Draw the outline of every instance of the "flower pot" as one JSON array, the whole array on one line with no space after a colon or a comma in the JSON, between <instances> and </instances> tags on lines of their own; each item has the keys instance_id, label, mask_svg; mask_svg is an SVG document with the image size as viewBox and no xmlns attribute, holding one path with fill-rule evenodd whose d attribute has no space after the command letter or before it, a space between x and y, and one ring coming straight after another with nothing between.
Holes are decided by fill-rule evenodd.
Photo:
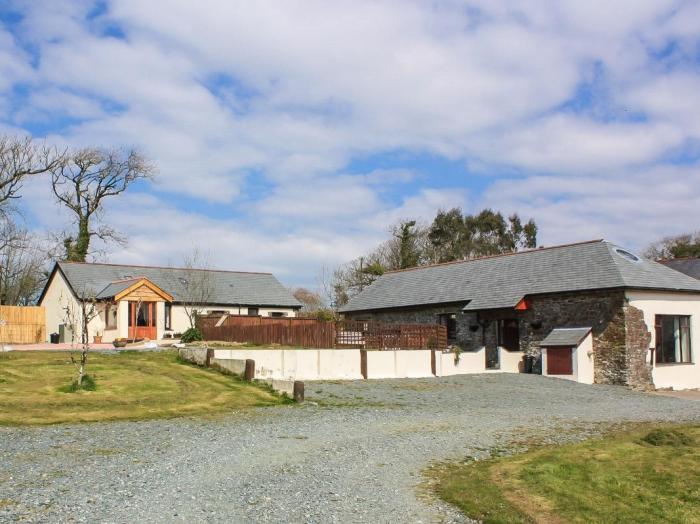
<instances>
[{"instance_id":1,"label":"flower pot","mask_svg":"<svg viewBox=\"0 0 700 524\"><path fill-rule=\"evenodd\" d=\"M93 338L93 342L96 344L98 344L102 343L102 336L100 335L95 335Z\"/></svg>"}]
</instances>

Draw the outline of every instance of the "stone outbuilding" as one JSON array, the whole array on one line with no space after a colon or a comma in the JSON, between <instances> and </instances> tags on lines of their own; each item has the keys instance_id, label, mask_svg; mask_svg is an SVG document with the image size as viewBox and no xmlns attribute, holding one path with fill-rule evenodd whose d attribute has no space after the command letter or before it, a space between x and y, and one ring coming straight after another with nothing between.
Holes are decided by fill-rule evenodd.
<instances>
[{"instance_id":1,"label":"stone outbuilding","mask_svg":"<svg viewBox=\"0 0 700 524\"><path fill-rule=\"evenodd\" d=\"M603 240L585 242L390 272L384 274L340 310L348 319L393 322L440 323L446 325L450 342L465 351L485 350L486 368L499 369L500 350L521 351L531 358L522 368L535 372L584 382L625 385L639 389L670 387L677 389L700 388L700 366L693 351L692 337L700 337L700 281ZM551 339L566 341L559 345L551 345Z\"/></svg>"}]
</instances>

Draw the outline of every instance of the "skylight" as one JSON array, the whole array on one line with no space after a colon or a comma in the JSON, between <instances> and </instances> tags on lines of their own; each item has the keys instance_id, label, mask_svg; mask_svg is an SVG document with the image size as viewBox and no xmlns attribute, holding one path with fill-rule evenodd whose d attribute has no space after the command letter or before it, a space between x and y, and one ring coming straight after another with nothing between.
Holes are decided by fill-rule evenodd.
<instances>
[{"instance_id":1,"label":"skylight","mask_svg":"<svg viewBox=\"0 0 700 524\"><path fill-rule=\"evenodd\" d=\"M637 263L641 261L639 257L630 252L620 248L616 248L615 251L618 255L627 260L632 262L636 262Z\"/></svg>"}]
</instances>

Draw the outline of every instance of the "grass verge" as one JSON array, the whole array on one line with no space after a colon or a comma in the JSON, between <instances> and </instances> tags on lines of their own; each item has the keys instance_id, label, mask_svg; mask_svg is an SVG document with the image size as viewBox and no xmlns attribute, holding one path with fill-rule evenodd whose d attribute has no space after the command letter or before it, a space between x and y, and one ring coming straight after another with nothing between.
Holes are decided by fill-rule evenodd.
<instances>
[{"instance_id":1,"label":"grass verge","mask_svg":"<svg viewBox=\"0 0 700 524\"><path fill-rule=\"evenodd\" d=\"M70 362L69 353L53 352L18 352L6 353L0 364L0 425L30 425L117 420L133 420L222 413L257 406L277 405L287 401L269 390L214 371L179 363L176 351L150 352L123 351L115 354L91 353L87 369L95 385L94 390L72 391L71 384L75 378L75 368Z\"/></svg>"},{"instance_id":2,"label":"grass verge","mask_svg":"<svg viewBox=\"0 0 700 524\"><path fill-rule=\"evenodd\" d=\"M436 492L442 499L455 505L470 517L488 523L561 523L609 523L618 522L657 523L661 522L700 523L700 425L647 426L580 443L534 450L517 455L496 458L479 462L442 464L434 466L428 472Z\"/></svg>"}]
</instances>

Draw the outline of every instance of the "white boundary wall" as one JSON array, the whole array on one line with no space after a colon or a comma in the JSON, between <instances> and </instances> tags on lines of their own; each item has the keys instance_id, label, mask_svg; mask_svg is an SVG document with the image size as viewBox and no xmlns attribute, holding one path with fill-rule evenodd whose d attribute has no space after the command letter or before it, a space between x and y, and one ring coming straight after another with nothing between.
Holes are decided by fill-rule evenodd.
<instances>
[{"instance_id":1,"label":"white boundary wall","mask_svg":"<svg viewBox=\"0 0 700 524\"><path fill-rule=\"evenodd\" d=\"M430 377L434 376L432 372L431 356L432 350L408 350L404 351L367 351L367 379L396 378L413 378Z\"/></svg>"},{"instance_id":2,"label":"white boundary wall","mask_svg":"<svg viewBox=\"0 0 700 524\"><path fill-rule=\"evenodd\" d=\"M251 358L256 364L256 377L263 379L301 380L351 380L362 379L362 351L358 349L346 350L318 349L283 350L269 349L215 349L214 360L225 368L225 361L244 361ZM375 351L366 351L366 371L368 379L415 378L464 374L510 372L519 373L523 356L523 352L512 352L500 349L500 369L490 370L485 369L485 348L474 351L461 353L457 363L454 353L443 353L435 350L435 371L432 364L433 350Z\"/></svg>"},{"instance_id":3,"label":"white boundary wall","mask_svg":"<svg viewBox=\"0 0 700 524\"><path fill-rule=\"evenodd\" d=\"M245 349L222 350L216 349L213 357L218 360L224 360L228 359L239 360L253 359L256 364L256 377L263 378L292 380L345 380L362 379L360 350L309 349L305 350Z\"/></svg>"}]
</instances>

